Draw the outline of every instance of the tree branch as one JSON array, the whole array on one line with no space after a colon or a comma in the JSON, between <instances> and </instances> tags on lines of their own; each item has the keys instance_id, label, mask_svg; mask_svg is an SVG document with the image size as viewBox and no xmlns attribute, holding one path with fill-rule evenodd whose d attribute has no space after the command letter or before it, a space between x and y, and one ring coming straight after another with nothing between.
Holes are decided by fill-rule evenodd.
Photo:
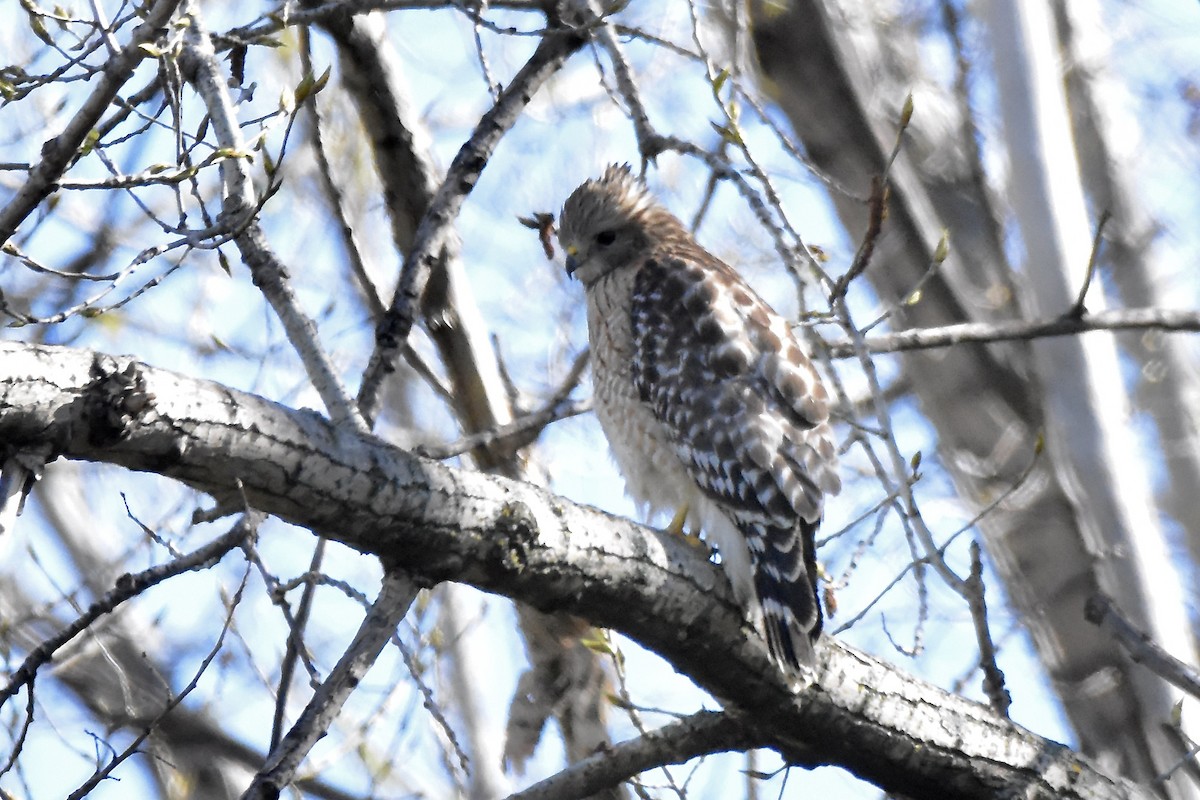
<instances>
[{"instance_id":1,"label":"tree branch","mask_svg":"<svg viewBox=\"0 0 1200 800\"><path fill-rule=\"evenodd\" d=\"M352 691L356 688L391 638L400 619L404 617L419 588L407 574L399 570L389 570L384 576L380 594L361 624L353 640L328 677L316 691L298 720L269 756L263 767L255 776L250 786L242 796L243 800L276 800L283 789L293 782L298 768L311 749L326 733Z\"/></svg>"},{"instance_id":2,"label":"tree branch","mask_svg":"<svg viewBox=\"0 0 1200 800\"><path fill-rule=\"evenodd\" d=\"M864 343L868 352L875 354L947 347L971 343L990 343L1009 340L1030 340L1049 337L1071 336L1093 331L1158 330L1170 332L1200 332L1200 311L1143 308L1106 311L1088 314L1078 319L1070 317L1039 321L1014 320L1002 322L965 323L929 328L914 328L885 335L865 337ZM850 358L855 356L854 343L838 339L828 345L832 358Z\"/></svg>"},{"instance_id":3,"label":"tree branch","mask_svg":"<svg viewBox=\"0 0 1200 800\"><path fill-rule=\"evenodd\" d=\"M314 323L303 310L290 284L288 270L271 248L256 218L258 203L254 195L250 173L242 156L247 149L209 35L202 25L196 4L190 0L184 6L190 20L179 60L182 73L204 101L219 145L235 154L221 161L221 173L226 188L222 216L235 231L233 238L254 281L278 317L312 384L335 421L364 428L362 418L339 377L331 359L321 348Z\"/></svg>"},{"instance_id":4,"label":"tree branch","mask_svg":"<svg viewBox=\"0 0 1200 800\"><path fill-rule=\"evenodd\" d=\"M822 649L817 682L796 694L770 662L764 643L744 630L742 615L720 570L680 539L570 502L534 486L492 476L455 470L411 455L305 411L295 411L252 395L119 358L74 349L0 342L0 439L21 447L44 441L64 457L117 464L174 478L222 500L243 488L250 504L433 581L456 580L531 603L540 609L571 612L625 633L660 654L711 694L740 709L785 757L802 765L839 764L890 792L951 798L992 798L1001 790L1028 798L1149 798L1147 790L1107 775L1075 752L996 717L985 707L915 679L895 667L828 639ZM131 404L105 388L113 375L134 372L150 401Z\"/></svg>"},{"instance_id":5,"label":"tree branch","mask_svg":"<svg viewBox=\"0 0 1200 800\"><path fill-rule=\"evenodd\" d=\"M506 800L573 800L587 797L653 768L669 764L681 764L697 757L714 753L753 748L767 744L767 737L756 733L729 712L702 711L630 740L614 745L609 749L575 763L555 775L510 796Z\"/></svg>"},{"instance_id":6,"label":"tree branch","mask_svg":"<svg viewBox=\"0 0 1200 800\"><path fill-rule=\"evenodd\" d=\"M31 651L0 693L0 707L26 685L32 685L38 669L54 658L55 653L102 616L111 612L124 602L173 577L191 571L206 569L214 565L252 533L261 519L261 514L253 513L246 515L228 532L191 553L133 575L127 573L117 579L117 586L94 603L74 621Z\"/></svg>"},{"instance_id":7,"label":"tree branch","mask_svg":"<svg viewBox=\"0 0 1200 800\"><path fill-rule=\"evenodd\" d=\"M159 0L149 10L142 25L135 29L128 45L106 62L95 89L60 134L45 143L41 149L42 159L34 168L8 205L0 211L0 246L6 244L21 223L39 204L55 190L57 182L79 154L79 148L137 67L150 53L141 46L154 40L165 27L180 0Z\"/></svg>"},{"instance_id":8,"label":"tree branch","mask_svg":"<svg viewBox=\"0 0 1200 800\"><path fill-rule=\"evenodd\" d=\"M377 327L375 349L368 364L359 393L359 405L368 421L374 419L378 410L379 390L385 375L392 370L398 353L410 333L426 284L461 207L502 137L516 121L538 88L559 69L569 56L582 46L584 39L577 33L565 29L546 34L531 57L501 93L495 105L484 114L470 137L454 158L443 181L417 229L412 248L407 257L390 307Z\"/></svg>"},{"instance_id":9,"label":"tree branch","mask_svg":"<svg viewBox=\"0 0 1200 800\"><path fill-rule=\"evenodd\" d=\"M1200 698L1200 675L1196 668L1177 659L1158 644L1147 634L1140 630L1124 617L1109 598L1099 592L1089 599L1083 613L1087 621L1104 629L1114 637L1134 661L1141 664L1165 680L1196 698Z\"/></svg>"}]
</instances>

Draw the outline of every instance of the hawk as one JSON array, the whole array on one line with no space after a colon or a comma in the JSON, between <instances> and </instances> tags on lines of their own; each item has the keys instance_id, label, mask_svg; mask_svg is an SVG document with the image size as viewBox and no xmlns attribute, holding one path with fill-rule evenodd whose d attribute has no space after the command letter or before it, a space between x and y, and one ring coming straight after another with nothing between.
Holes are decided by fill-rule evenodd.
<instances>
[{"instance_id":1,"label":"hawk","mask_svg":"<svg viewBox=\"0 0 1200 800\"><path fill-rule=\"evenodd\" d=\"M631 497L646 511L675 510L671 530L700 529L716 548L737 599L751 619L764 630L773 659L792 675L811 665L823 621L816 586L815 534L822 517L823 496L840 491L826 389L788 322L771 309L731 267L701 247L680 221L659 205L627 165L611 165L599 178L582 183L565 201L557 234L567 254L566 271L585 285L596 413Z\"/></svg>"}]
</instances>

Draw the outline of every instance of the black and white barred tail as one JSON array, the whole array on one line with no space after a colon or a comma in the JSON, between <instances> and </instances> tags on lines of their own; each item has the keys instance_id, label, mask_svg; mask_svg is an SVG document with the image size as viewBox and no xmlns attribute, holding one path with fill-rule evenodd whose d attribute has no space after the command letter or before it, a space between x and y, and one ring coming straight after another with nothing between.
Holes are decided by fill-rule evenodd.
<instances>
[{"instance_id":1,"label":"black and white barred tail","mask_svg":"<svg viewBox=\"0 0 1200 800\"><path fill-rule=\"evenodd\" d=\"M765 633L771 655L787 672L796 673L813 667L815 661L814 644L821 634L823 620L817 587L817 570L815 554L815 533L819 523L799 520L799 530L755 524L744 530L753 566L755 590L762 609Z\"/></svg>"}]
</instances>

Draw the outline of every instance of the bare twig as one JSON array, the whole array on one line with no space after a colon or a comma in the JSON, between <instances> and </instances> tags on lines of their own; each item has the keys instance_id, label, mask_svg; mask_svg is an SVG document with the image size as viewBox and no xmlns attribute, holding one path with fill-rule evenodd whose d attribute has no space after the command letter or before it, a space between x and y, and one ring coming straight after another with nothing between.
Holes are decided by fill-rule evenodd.
<instances>
[{"instance_id":1,"label":"bare twig","mask_svg":"<svg viewBox=\"0 0 1200 800\"><path fill-rule=\"evenodd\" d=\"M898 309L907 304L918 301L926 285L930 284L940 273L940 268L949 254L949 241L947 233L943 231L943 235L936 246L928 267L906 295L888 304L887 308L873 320L862 327L862 334L867 334L893 316Z\"/></svg>"},{"instance_id":2,"label":"bare twig","mask_svg":"<svg viewBox=\"0 0 1200 800\"><path fill-rule=\"evenodd\" d=\"M830 293L830 300L832 304L844 296L851 282L861 275L868 267L875 248L885 215L889 193L889 175L902 147L905 132L911 120L913 109L913 100L911 94L906 99L901 115L893 148L888 158L882 176L872 176L871 191L868 201L868 226L854 260L847 272L838 279Z\"/></svg>"},{"instance_id":3,"label":"bare twig","mask_svg":"<svg viewBox=\"0 0 1200 800\"><path fill-rule=\"evenodd\" d=\"M79 154L80 146L136 68L149 54L142 46L154 40L165 26L179 4L179 0L160 0L151 6L142 25L135 29L129 43L105 63L96 88L60 134L46 143L41 150L42 159L30 172L29 176L6 207L0 210L0 246L8 241L22 221L54 190L58 180Z\"/></svg>"},{"instance_id":4,"label":"bare twig","mask_svg":"<svg viewBox=\"0 0 1200 800\"><path fill-rule=\"evenodd\" d=\"M727 159L716 153L710 152L688 141L672 136L664 136L662 140L663 149L694 157L706 164L718 179L729 179L762 226L771 233L773 245L781 260L789 269L794 271L797 255L823 283L832 285L832 281L818 263L784 213L776 195L764 173L751 172L764 186L771 204L765 201L746 177L731 165ZM782 224L773 219L772 210L782 217Z\"/></svg>"},{"instance_id":5,"label":"bare twig","mask_svg":"<svg viewBox=\"0 0 1200 800\"><path fill-rule=\"evenodd\" d=\"M591 401L566 402L570 394L578 383L588 362L589 350L584 350L576 358L566 377L549 400L539 409L493 429L465 436L445 445L417 447L417 453L428 458L444 459L481 447L492 447L499 443L505 443L505 451L514 451L534 440L546 426L553 422L581 414L591 409Z\"/></svg>"},{"instance_id":6,"label":"bare twig","mask_svg":"<svg viewBox=\"0 0 1200 800\"><path fill-rule=\"evenodd\" d=\"M223 648L224 640L232 625L234 613L240 603L249 573L248 567L228 605L228 610L216 641L195 672L191 681L163 707L162 711L155 719L150 721L122 752L113 756L105 766L99 769L66 799L69 800L81 800L89 795L96 786L107 779L117 767L131 756L141 751L142 745L164 718L174 710L198 685L201 678Z\"/></svg>"},{"instance_id":7,"label":"bare twig","mask_svg":"<svg viewBox=\"0 0 1200 800\"><path fill-rule=\"evenodd\" d=\"M367 427L318 340L316 327L301 308L289 283L287 270L271 250L253 214L257 204L245 164L234 158L222 163L222 174L226 187L223 216L240 229L235 240L256 284L277 314L311 381L334 420L366 431ZM200 25L197 8L189 1L186 9L191 18L180 62L183 71L205 101L219 143L236 154L246 148L224 82L220 75L210 38ZM277 751L282 731L283 712L296 662L304 645L302 638L312 602L311 584L305 588L294 620L290 620L287 651L281 667L280 695L277 699L271 742L272 753ZM312 571L319 569L324 549L324 542L319 540L312 561Z\"/></svg>"},{"instance_id":8,"label":"bare twig","mask_svg":"<svg viewBox=\"0 0 1200 800\"><path fill-rule=\"evenodd\" d=\"M310 137L316 158L320 183L328 205L336 219L343 246L352 275L364 299L373 319L378 319L385 309L378 289L371 279L345 205L343 192L334 177L324 140L324 124L318 105L319 97L315 97L309 105L309 115L311 120ZM311 54L311 42L307 27L301 27L300 52L305 75L315 75Z\"/></svg>"},{"instance_id":9,"label":"bare twig","mask_svg":"<svg viewBox=\"0 0 1200 800\"><path fill-rule=\"evenodd\" d=\"M932 328L906 330L884 335L864 338L863 345L869 353L875 354L947 347L970 343L988 343L1012 340L1031 340L1040 338L1075 335L1094 331L1157 330L1172 332L1200 332L1200 312L1159 308L1112 310L1088 314L1080 320L1068 317L1041 321L1018 320L983 323L965 323ZM854 357L854 344L847 340L838 340L828 344L831 357L840 359Z\"/></svg>"},{"instance_id":10,"label":"bare twig","mask_svg":"<svg viewBox=\"0 0 1200 800\"><path fill-rule=\"evenodd\" d=\"M111 612L121 604L160 583L183 573L210 568L253 533L262 515L255 512L244 516L230 531L191 553L133 575L125 574L118 579L116 587L94 603L73 622L54 635L41 642L25 659L4 688L0 690L0 707L24 685L32 683L38 669L53 659L55 653L102 616Z\"/></svg>"},{"instance_id":11,"label":"bare twig","mask_svg":"<svg viewBox=\"0 0 1200 800\"><path fill-rule=\"evenodd\" d=\"M868 200L868 226L861 245L849 269L837 279L830 293L831 303L845 296L851 282L861 275L867 269L874 251L876 242L881 231L887 203L887 185L877 177L873 177L870 196Z\"/></svg>"},{"instance_id":12,"label":"bare twig","mask_svg":"<svg viewBox=\"0 0 1200 800\"><path fill-rule=\"evenodd\" d=\"M1005 685L1004 675L996 663L996 649L990 632L982 573L982 561L979 543L972 541L970 547L971 569L965 585L968 604L975 630L980 653L980 664L984 674L983 688L993 710L1001 716L1008 717L1008 711L1011 704L1011 697Z\"/></svg>"},{"instance_id":13,"label":"bare twig","mask_svg":"<svg viewBox=\"0 0 1200 800\"><path fill-rule=\"evenodd\" d=\"M334 0L324 3L314 3L308 8L290 8L287 14L269 13L252 23L229 30L219 37L224 45L253 43L289 27L325 23L332 19L365 15L375 11L440 9L452 6L466 15L475 24L494 32L506 35L519 35L540 36L546 32L542 29L532 30L520 30L514 27L497 25L485 19L473 8L466 3L443 0ZM540 0L487 0L488 8L542 13L546 4Z\"/></svg>"},{"instance_id":14,"label":"bare twig","mask_svg":"<svg viewBox=\"0 0 1200 800\"><path fill-rule=\"evenodd\" d=\"M585 24L595 27L594 38L608 54L620 94L625 103L633 125L643 169L663 151L663 138L655 132L640 96L640 91L633 76L631 68L617 39L612 26L604 22L604 14L597 0L576 0L572 4L574 10Z\"/></svg>"},{"instance_id":15,"label":"bare twig","mask_svg":"<svg viewBox=\"0 0 1200 800\"><path fill-rule=\"evenodd\" d=\"M1042 451L1042 444L1040 440L1035 447L1032 459L1028 465L1012 484L981 509L974 516L946 538L939 548L939 552L944 554L952 543L979 524L982 519L991 513L1023 486L1036 467ZM906 565L895 578L875 595L874 599L869 602L852 618L831 632L835 635L851 627L859 621L897 584L910 572L929 562L923 558ZM875 507L882 510L884 506L895 501L894 497L888 496ZM840 532L831 535L837 536Z\"/></svg>"},{"instance_id":16,"label":"bare twig","mask_svg":"<svg viewBox=\"0 0 1200 800\"><path fill-rule=\"evenodd\" d=\"M368 421L377 416L383 379L394 367L395 361L412 328L418 308L435 261L439 258L444 243L451 234L454 220L499 141L516 121L538 88L565 63L566 59L583 45L584 40L574 31L562 29L546 34L530 58L504 89L495 105L484 114L470 137L456 155L418 228L412 248L407 257L390 307L377 327L376 344L359 391L359 406Z\"/></svg>"},{"instance_id":17,"label":"bare twig","mask_svg":"<svg viewBox=\"0 0 1200 800\"><path fill-rule=\"evenodd\" d=\"M1200 674L1194 666L1184 663L1169 653L1126 619L1107 596L1097 592L1087 601L1084 614L1087 621L1104 629L1113 635L1134 661L1138 662L1173 685L1196 698L1200 698Z\"/></svg>"},{"instance_id":18,"label":"bare twig","mask_svg":"<svg viewBox=\"0 0 1200 800\"><path fill-rule=\"evenodd\" d=\"M367 430L327 354L320 348L315 325L302 309L290 285L287 269L271 249L254 215L257 208L248 168L241 158L230 158L220 162L226 193L222 215L236 231L235 241L255 282L275 312L306 370L311 381L334 421ZM209 35L202 26L195 1L190 0L184 4L190 21L179 61L182 72L205 102L214 132L220 145L236 154L244 152L246 147Z\"/></svg>"},{"instance_id":19,"label":"bare twig","mask_svg":"<svg viewBox=\"0 0 1200 800\"><path fill-rule=\"evenodd\" d=\"M1086 296L1097 269L1098 257L1104 229L1111 216L1111 212L1106 208L1098 219L1084 279L1075 302L1066 313L1067 318L1080 319L1087 313L1085 304Z\"/></svg>"},{"instance_id":20,"label":"bare twig","mask_svg":"<svg viewBox=\"0 0 1200 800\"><path fill-rule=\"evenodd\" d=\"M285 596L290 584L283 584L268 568L252 541L244 548L247 558L259 573L267 589L272 601L279 609L289 633L289 640L298 638L296 631L301 629L295 613ZM309 676L311 684L315 686L319 680L319 672L305 648L298 648L297 653ZM301 580L306 580L310 583L318 582L319 576L314 577L309 573L305 573ZM242 497L239 507L245 507L246 501Z\"/></svg>"},{"instance_id":21,"label":"bare twig","mask_svg":"<svg viewBox=\"0 0 1200 800\"><path fill-rule=\"evenodd\" d=\"M283 735L284 718L296 665L305 649L304 634L311 614L316 584L316 580L307 580L304 585L294 618L290 624L285 651L280 667L280 672L269 746L272 750L277 747ZM327 540L323 537L317 537L307 574L311 576L319 573L325 553Z\"/></svg>"},{"instance_id":22,"label":"bare twig","mask_svg":"<svg viewBox=\"0 0 1200 800\"><path fill-rule=\"evenodd\" d=\"M26 692L27 698L25 711L20 729L16 736L9 734L13 741L13 745L9 757L0 769L0 778L9 773L16 764L22 752L34 719L35 707L34 682L32 678L27 684Z\"/></svg>"},{"instance_id":23,"label":"bare twig","mask_svg":"<svg viewBox=\"0 0 1200 800\"><path fill-rule=\"evenodd\" d=\"M397 570L385 574L380 594L361 624L354 638L326 680L316 691L302 714L277 747L273 749L266 762L242 796L243 800L264 800L278 798L282 790L294 780L298 768L315 743L325 735L346 700L391 638L396 626L406 613L416 595L418 587L409 576Z\"/></svg>"},{"instance_id":24,"label":"bare twig","mask_svg":"<svg viewBox=\"0 0 1200 800\"><path fill-rule=\"evenodd\" d=\"M876 468L877 475L888 493L899 492L899 503L903 508L900 518L906 530L916 534L931 565L947 585L962 595L963 580L943 559L931 533L920 514L915 495L908 477L911 470L908 462L902 454L891 424L891 413L883 398L884 394L879 381L875 363L864 337L855 325L844 297L836 297L834 301L834 309L844 330L849 333L853 344L853 351L864 372L874 403L873 412L884 434L882 441L887 452L894 480L881 465Z\"/></svg>"},{"instance_id":25,"label":"bare twig","mask_svg":"<svg viewBox=\"0 0 1200 800\"><path fill-rule=\"evenodd\" d=\"M640 736L644 737L651 733L641 716L640 710L630 694L628 684L628 675L625 669L625 657L615 642L610 632L602 629L594 629L595 637L585 643L591 651L602 650L609 655L616 680L615 693L617 700L616 705L623 709ZM662 773L665 784L679 800L685 800L684 795L671 772L665 764L657 766ZM636 794L641 798L650 799L639 779L633 777L630 781Z\"/></svg>"}]
</instances>

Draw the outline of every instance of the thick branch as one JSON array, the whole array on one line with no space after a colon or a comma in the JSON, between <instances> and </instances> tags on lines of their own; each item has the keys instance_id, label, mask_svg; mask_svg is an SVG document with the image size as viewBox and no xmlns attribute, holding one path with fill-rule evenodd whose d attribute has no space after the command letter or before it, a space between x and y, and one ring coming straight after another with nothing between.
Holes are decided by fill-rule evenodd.
<instances>
[{"instance_id":1,"label":"thick branch","mask_svg":"<svg viewBox=\"0 0 1200 800\"><path fill-rule=\"evenodd\" d=\"M571 503L534 486L450 468L409 455L370 436L335 427L317 415L131 361L66 348L0 343L0 440L18 447L44 442L65 457L111 463L172 477L221 499L234 496L239 479L250 504L431 580L456 580L531 603L540 609L568 611L623 632L659 653L713 695L746 712L755 729L788 758L803 765L838 764L891 792L952 798L1143 798L1150 793L1105 774L1070 750L994 716L985 707L922 682L891 666L830 640L822 649L817 683L793 695L757 637L746 634L738 607L718 570L683 541ZM132 371L143 390L135 402L111 389L115 377Z\"/></svg>"}]
</instances>

